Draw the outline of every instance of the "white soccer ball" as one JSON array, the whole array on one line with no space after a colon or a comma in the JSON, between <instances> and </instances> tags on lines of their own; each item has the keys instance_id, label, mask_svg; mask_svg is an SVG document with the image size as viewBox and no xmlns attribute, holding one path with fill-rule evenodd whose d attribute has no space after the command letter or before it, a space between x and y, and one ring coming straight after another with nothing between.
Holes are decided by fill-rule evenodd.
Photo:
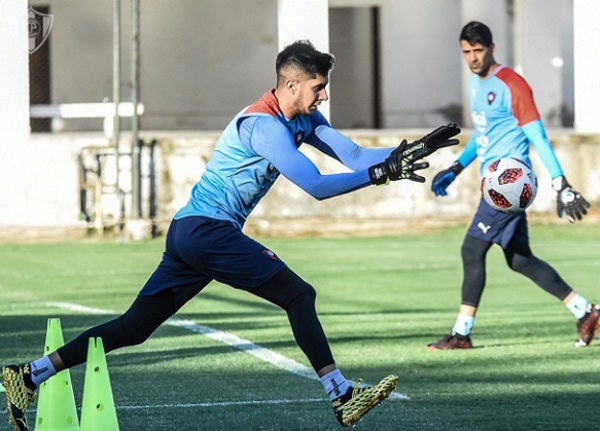
<instances>
[{"instance_id":1,"label":"white soccer ball","mask_svg":"<svg viewBox=\"0 0 600 431\"><path fill-rule=\"evenodd\" d=\"M518 213L522 212L532 204L536 196L538 183L535 173L525 162L516 158L510 157L497 160L488 165L484 173L481 184L481 189L485 202L495 210L506 213Z\"/></svg>"}]
</instances>

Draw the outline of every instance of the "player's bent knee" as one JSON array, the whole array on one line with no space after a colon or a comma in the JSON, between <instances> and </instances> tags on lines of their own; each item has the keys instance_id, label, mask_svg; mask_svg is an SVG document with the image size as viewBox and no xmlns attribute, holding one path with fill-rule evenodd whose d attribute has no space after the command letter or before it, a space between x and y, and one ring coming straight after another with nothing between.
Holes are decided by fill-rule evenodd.
<instances>
[{"instance_id":1,"label":"player's bent knee","mask_svg":"<svg viewBox=\"0 0 600 431\"><path fill-rule=\"evenodd\" d=\"M290 297L288 301L284 305L283 309L288 310L299 305L314 307L316 300L316 291L313 286L303 281L301 285L296 286L295 290L296 294Z\"/></svg>"},{"instance_id":2,"label":"player's bent knee","mask_svg":"<svg viewBox=\"0 0 600 431\"><path fill-rule=\"evenodd\" d=\"M461 256L463 261L467 263L472 262L479 262L483 261L488 250L489 250L490 244L484 241L479 240L474 238L470 236L467 236L464 241L461 247Z\"/></svg>"},{"instance_id":3,"label":"player's bent knee","mask_svg":"<svg viewBox=\"0 0 600 431\"><path fill-rule=\"evenodd\" d=\"M483 257L479 250L474 249L465 244L461 247L461 256L463 261L466 262L476 262L482 259Z\"/></svg>"},{"instance_id":4,"label":"player's bent knee","mask_svg":"<svg viewBox=\"0 0 600 431\"><path fill-rule=\"evenodd\" d=\"M118 319L121 326L121 338L123 346L131 346L138 345L142 343L147 340L154 330L146 325L139 323L133 324L126 319L126 316L122 316Z\"/></svg>"},{"instance_id":5,"label":"player's bent knee","mask_svg":"<svg viewBox=\"0 0 600 431\"><path fill-rule=\"evenodd\" d=\"M139 296L128 310L120 317L116 319L117 333L115 337L116 347L137 345L142 343L148 339L151 335L164 321L175 313L176 309L174 295L170 291L166 291L160 294L152 296Z\"/></svg>"},{"instance_id":6,"label":"player's bent knee","mask_svg":"<svg viewBox=\"0 0 600 431\"><path fill-rule=\"evenodd\" d=\"M291 270L287 266L265 283L257 288L250 291L252 293L282 308L287 311L297 303L312 304L313 308L316 298L316 292L314 288Z\"/></svg>"},{"instance_id":7,"label":"player's bent knee","mask_svg":"<svg viewBox=\"0 0 600 431\"><path fill-rule=\"evenodd\" d=\"M515 255L511 260L507 260L508 266L514 271L521 274L528 275L534 271L538 265L539 259L533 256L529 256Z\"/></svg>"}]
</instances>

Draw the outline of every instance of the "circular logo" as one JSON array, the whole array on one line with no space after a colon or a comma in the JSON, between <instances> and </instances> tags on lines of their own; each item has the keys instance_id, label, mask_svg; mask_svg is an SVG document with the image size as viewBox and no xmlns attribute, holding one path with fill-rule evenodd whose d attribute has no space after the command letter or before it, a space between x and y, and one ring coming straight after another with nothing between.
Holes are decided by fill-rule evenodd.
<instances>
[{"instance_id":1,"label":"circular logo","mask_svg":"<svg viewBox=\"0 0 600 431\"><path fill-rule=\"evenodd\" d=\"M263 254L273 260L274 260L278 261L279 259L277 255L272 251L268 249L265 248L263 251Z\"/></svg>"},{"instance_id":2,"label":"circular logo","mask_svg":"<svg viewBox=\"0 0 600 431\"><path fill-rule=\"evenodd\" d=\"M34 18L29 18L28 23L28 30L29 36L30 38L34 38L38 36L39 35L41 30L41 26L39 22Z\"/></svg>"}]
</instances>

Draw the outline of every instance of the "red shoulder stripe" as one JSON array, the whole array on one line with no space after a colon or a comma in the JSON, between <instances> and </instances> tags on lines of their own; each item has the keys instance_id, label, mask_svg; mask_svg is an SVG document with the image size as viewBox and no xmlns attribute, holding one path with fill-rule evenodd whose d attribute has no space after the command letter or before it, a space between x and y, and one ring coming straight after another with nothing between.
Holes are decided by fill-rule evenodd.
<instances>
[{"instance_id":1,"label":"red shoulder stripe","mask_svg":"<svg viewBox=\"0 0 600 431\"><path fill-rule=\"evenodd\" d=\"M524 78L508 67L504 67L495 75L507 85L511 94L513 113L518 122L519 127L525 125L533 121L539 120L540 116L534 101L532 90Z\"/></svg>"},{"instance_id":2,"label":"red shoulder stripe","mask_svg":"<svg viewBox=\"0 0 600 431\"><path fill-rule=\"evenodd\" d=\"M263 113L271 115L277 117L281 110L279 106L278 101L274 94L274 90L270 90L265 93L261 98L252 104L243 112L247 114L252 113Z\"/></svg>"}]
</instances>

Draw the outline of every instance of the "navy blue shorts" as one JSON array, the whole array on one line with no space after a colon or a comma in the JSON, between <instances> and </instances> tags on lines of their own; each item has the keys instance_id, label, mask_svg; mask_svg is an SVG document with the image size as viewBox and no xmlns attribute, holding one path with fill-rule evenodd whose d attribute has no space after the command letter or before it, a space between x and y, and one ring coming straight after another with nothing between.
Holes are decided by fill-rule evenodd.
<instances>
[{"instance_id":1,"label":"navy blue shorts","mask_svg":"<svg viewBox=\"0 0 600 431\"><path fill-rule=\"evenodd\" d=\"M214 280L244 290L251 290L263 284L285 267L285 263L281 261L275 253L246 235L231 222L196 216L190 216L172 221L166 236L166 246L161 262L145 284L139 294L143 296L153 295L170 288L180 297L185 296L189 299L205 287L210 281Z\"/></svg>"},{"instance_id":2,"label":"navy blue shorts","mask_svg":"<svg viewBox=\"0 0 600 431\"><path fill-rule=\"evenodd\" d=\"M467 234L473 237L489 242L498 244L505 249L512 240L525 245L529 243L527 218L525 212L514 214L503 213L495 210L488 205L482 197L476 212L468 229Z\"/></svg>"}]
</instances>

